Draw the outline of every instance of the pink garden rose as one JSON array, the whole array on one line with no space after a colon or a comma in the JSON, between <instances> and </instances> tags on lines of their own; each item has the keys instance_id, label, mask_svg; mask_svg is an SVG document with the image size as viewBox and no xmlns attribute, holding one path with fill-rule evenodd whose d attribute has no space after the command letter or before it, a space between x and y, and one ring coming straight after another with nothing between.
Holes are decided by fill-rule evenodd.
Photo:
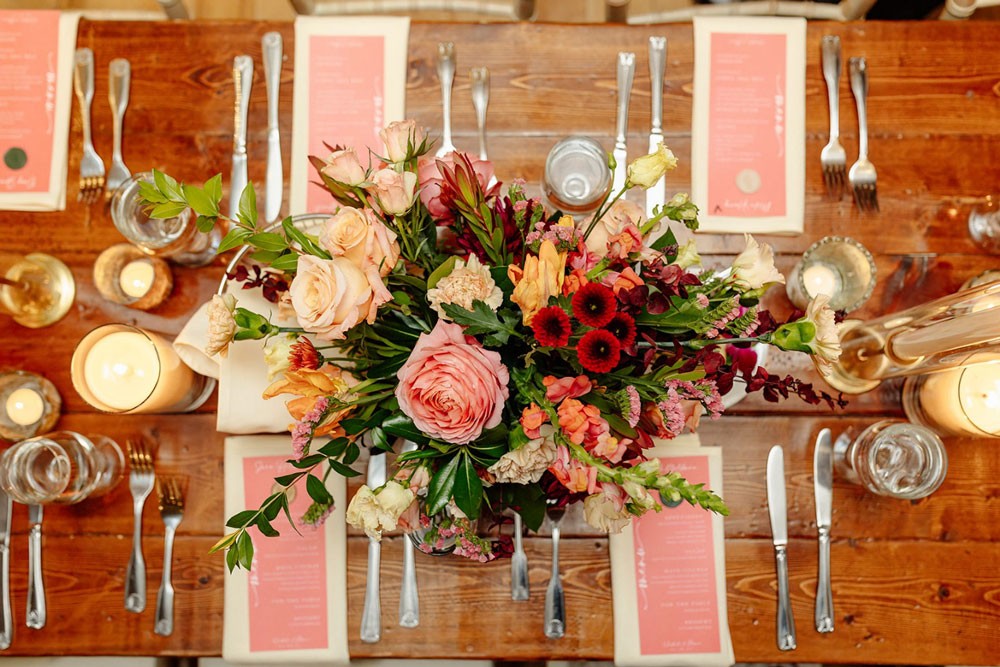
<instances>
[{"instance_id":1,"label":"pink garden rose","mask_svg":"<svg viewBox=\"0 0 1000 667\"><path fill-rule=\"evenodd\" d=\"M440 158L424 158L419 161L417 174L421 200L427 208L433 219L440 221L451 221L452 212L440 201L442 176L438 163L443 163L451 168L455 163L455 153L451 152ZM475 172L480 185L485 191L494 175L494 169L491 162L466 154Z\"/></svg>"},{"instance_id":2,"label":"pink garden rose","mask_svg":"<svg viewBox=\"0 0 1000 667\"><path fill-rule=\"evenodd\" d=\"M382 302L374 292L366 274L347 258L341 256L326 260L307 254L299 256L297 272L289 288L292 303L299 325L308 332L316 334L318 338L325 340L340 340L345 338L346 332L363 320L373 321L378 307Z\"/></svg>"},{"instance_id":3,"label":"pink garden rose","mask_svg":"<svg viewBox=\"0 0 1000 667\"><path fill-rule=\"evenodd\" d=\"M326 164L321 170L323 174L332 179L345 184L355 186L365 181L366 175L365 170L360 163L358 156L353 148L333 151L325 160Z\"/></svg>"},{"instance_id":4,"label":"pink garden rose","mask_svg":"<svg viewBox=\"0 0 1000 667\"><path fill-rule=\"evenodd\" d=\"M409 156L409 147L418 148L424 140L425 136L423 129L417 126L414 120L394 121L379 132L385 146L386 153L385 158L394 163L402 162Z\"/></svg>"},{"instance_id":5,"label":"pink garden rose","mask_svg":"<svg viewBox=\"0 0 1000 667\"><path fill-rule=\"evenodd\" d=\"M410 209L415 200L417 177L413 172L405 171L401 173L387 167L374 172L371 177L372 185L366 190L375 200L382 212L388 215L402 215Z\"/></svg>"},{"instance_id":6,"label":"pink garden rose","mask_svg":"<svg viewBox=\"0 0 1000 667\"><path fill-rule=\"evenodd\" d=\"M500 423L505 400L509 397L508 386L509 374L498 353L486 350L474 338L465 336L460 325L439 320L431 333L421 335L407 361L397 373L399 383L395 392L402 412L412 419L416 427L428 436L456 444L466 444L478 438L485 429L493 428Z\"/></svg>"}]
</instances>

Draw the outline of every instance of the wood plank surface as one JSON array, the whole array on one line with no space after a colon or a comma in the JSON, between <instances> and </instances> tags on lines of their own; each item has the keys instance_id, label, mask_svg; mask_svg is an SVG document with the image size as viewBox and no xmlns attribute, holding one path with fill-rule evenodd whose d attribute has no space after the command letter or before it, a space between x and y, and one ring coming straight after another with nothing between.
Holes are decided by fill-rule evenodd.
<instances>
[{"instance_id":1,"label":"wood plank surface","mask_svg":"<svg viewBox=\"0 0 1000 667\"><path fill-rule=\"evenodd\" d=\"M997 566L1000 449L993 440L948 439L949 477L933 497L913 503L875 497L839 479L834 483L833 568L837 632L822 636L811 631L816 565L811 463L812 441L819 428L857 429L883 417L901 417L898 382L889 382L837 412L792 401L776 406L752 395L719 421L702 424L702 442L724 448L725 496L733 511L726 521L729 618L738 661L1000 665L1000 577ZM850 234L874 251L880 278L875 292L856 317L872 317L951 292L969 277L1000 263L969 242L964 219L978 198L996 189L1000 149L1000 59L993 58L1000 29L994 22L809 24L806 71L806 218L803 236L766 238L778 251L778 267L787 272L810 243L827 234ZM94 413L72 389L67 367L78 338L98 324L122 320L174 335L191 312L215 291L224 261L202 269L176 268L172 298L149 314L107 303L95 291L90 273L98 253L121 240L105 206L76 203L81 119L74 103L70 135L70 176L66 211L49 213L0 212L5 252L47 251L69 263L78 282L78 297L70 316L51 328L32 332L0 319L0 367L39 371L54 381L66 404L59 427L123 439L141 433L158 443L158 470L189 477L188 509L178 535L174 582L177 589L177 631L166 640L152 633L152 608L162 555L162 527L153 501L146 505L144 527L151 604L144 615L126 614L121 603L131 535L130 498L124 483L103 498L45 512L45 570L49 591L49 626L40 632L23 628L27 513L18 506L14 519L12 582L17 629L10 655L107 654L217 655L221 649L223 562L206 551L222 531L222 435L214 432L214 398L196 414L116 417ZM648 26L475 25L414 23L410 35L406 114L433 130L440 126L439 90L434 64L435 44L444 39L456 42L459 66L454 95L455 142L472 149L475 126L469 94L468 68L487 64L492 72L489 149L502 179L522 175L537 193L545 154L556 140L570 134L590 134L610 148L614 117L614 58L619 49L638 52L629 131L630 154L643 152L650 111L645 43L648 34L667 34L669 46L664 106L667 140L682 162L668 177L668 191L689 190L693 46L690 25ZM528 540L533 596L527 604L510 603L507 562L482 566L455 559L419 559L422 616L420 629L404 630L395 626L400 556L399 537L387 538L383 572L384 640L372 646L357 640L364 585L365 539L353 531L348 548L350 649L354 657L458 657L508 659L609 659L612 654L610 575L606 542L572 513L566 520L567 638L553 643L541 633L542 601L551 553L545 536ZM128 56L133 68L131 102L125 122L125 159L135 173L156 166L189 181L229 172L233 57L246 52L260 62L260 37L270 29L282 32L285 42L280 121L285 156L290 148L294 34L291 24L271 22L81 22L78 43L94 49L98 74L116 57ZM845 55L866 55L870 66L871 156L879 170L881 215L861 215L849 200L831 201L823 193L818 156L827 139L827 98L819 65L819 40L827 32L841 35ZM764 484L765 453L776 442L786 447L792 591L800 648L789 655L778 652L774 642L775 580ZM266 124L263 73L258 66L250 110L250 178L263 180ZM105 76L96 76L94 141L101 156L110 156L111 122ZM703 235L699 245L708 262L723 262L743 247L738 236ZM841 82L842 129L849 156L856 152L856 114L845 75ZM801 355L773 354L766 365L774 372L816 378ZM768 306L781 315L792 308L779 289L768 296Z\"/></svg>"}]
</instances>

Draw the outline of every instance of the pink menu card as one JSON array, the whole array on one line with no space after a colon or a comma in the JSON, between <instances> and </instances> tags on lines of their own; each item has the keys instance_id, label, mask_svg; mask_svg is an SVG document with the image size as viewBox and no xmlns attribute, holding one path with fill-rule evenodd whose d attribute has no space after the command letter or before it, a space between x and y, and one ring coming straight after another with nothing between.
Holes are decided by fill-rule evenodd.
<instances>
[{"instance_id":1,"label":"pink menu card","mask_svg":"<svg viewBox=\"0 0 1000 667\"><path fill-rule=\"evenodd\" d=\"M692 136L692 197L700 209L701 231L715 232L801 233L803 227L805 154L804 115L805 42L806 20L794 18L725 18L696 18L695 23L695 87Z\"/></svg>"},{"instance_id":2,"label":"pink menu card","mask_svg":"<svg viewBox=\"0 0 1000 667\"><path fill-rule=\"evenodd\" d=\"M615 634L615 665L730 665L734 661L728 626L726 602L724 540L721 517L685 503L677 507L649 513L633 520L632 526L611 537L611 552ZM679 472L693 483L701 483L721 494L721 449L673 444L656 448L651 455L659 459L663 470Z\"/></svg>"},{"instance_id":3,"label":"pink menu card","mask_svg":"<svg viewBox=\"0 0 1000 667\"><path fill-rule=\"evenodd\" d=\"M317 662L346 664L348 660L346 629L346 531L344 525L346 487L342 478L328 480L329 489L334 496L336 509L320 529L298 526L301 535L293 530L283 512L271 523L281 537L267 538L252 529L255 551L251 572L239 571L226 575L223 655L226 660L245 662ZM225 447L226 481L226 516L246 508L255 508L275 490L274 477L295 471L288 462L290 443L288 436L243 436L227 438ZM293 518L299 518L311 502L304 488L295 488L290 495L290 512Z\"/></svg>"},{"instance_id":4,"label":"pink menu card","mask_svg":"<svg viewBox=\"0 0 1000 667\"><path fill-rule=\"evenodd\" d=\"M310 155L325 157L330 152L323 144L354 147L364 165L370 156L384 152L379 132L388 122L402 119L404 111L409 20L405 17L378 17L334 18L298 17L295 25L296 37L294 105L290 202L290 211L294 214L332 211L336 203L321 185L308 159Z\"/></svg>"},{"instance_id":5,"label":"pink menu card","mask_svg":"<svg viewBox=\"0 0 1000 667\"><path fill-rule=\"evenodd\" d=\"M0 12L0 78L5 89L0 99L0 209L29 210L53 210L64 208L72 62L78 14L52 11L14 10Z\"/></svg>"}]
</instances>

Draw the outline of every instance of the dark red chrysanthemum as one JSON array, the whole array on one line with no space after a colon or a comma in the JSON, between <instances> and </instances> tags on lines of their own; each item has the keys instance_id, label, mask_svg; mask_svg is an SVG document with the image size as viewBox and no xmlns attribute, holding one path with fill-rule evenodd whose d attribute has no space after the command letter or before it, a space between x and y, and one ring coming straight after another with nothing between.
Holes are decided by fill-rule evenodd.
<instances>
[{"instance_id":1,"label":"dark red chrysanthemum","mask_svg":"<svg viewBox=\"0 0 1000 667\"><path fill-rule=\"evenodd\" d=\"M613 291L600 283L591 282L581 287L572 297L573 314L583 324L594 327L602 327L610 321L616 312L616 301Z\"/></svg>"},{"instance_id":2,"label":"dark red chrysanthemum","mask_svg":"<svg viewBox=\"0 0 1000 667\"><path fill-rule=\"evenodd\" d=\"M294 371L304 369L318 369L324 362L322 355L317 351L309 339L300 336L290 348L288 358L290 369Z\"/></svg>"},{"instance_id":3,"label":"dark red chrysanthemum","mask_svg":"<svg viewBox=\"0 0 1000 667\"><path fill-rule=\"evenodd\" d=\"M557 306L548 306L540 310L534 315L531 325L536 339L541 346L560 347L568 345L571 330L571 325L569 317L563 309Z\"/></svg>"},{"instance_id":4,"label":"dark red chrysanthemum","mask_svg":"<svg viewBox=\"0 0 1000 667\"><path fill-rule=\"evenodd\" d=\"M617 312L607 324L605 328L613 334L619 341L622 347L626 348L632 345L635 341L637 331L636 330L635 320L627 313Z\"/></svg>"},{"instance_id":5,"label":"dark red chrysanthemum","mask_svg":"<svg viewBox=\"0 0 1000 667\"><path fill-rule=\"evenodd\" d=\"M616 337L609 331L601 329L588 332L581 339L577 348L578 357L582 366L589 371L597 373L605 373L610 371L618 364L620 359L621 345Z\"/></svg>"}]
</instances>

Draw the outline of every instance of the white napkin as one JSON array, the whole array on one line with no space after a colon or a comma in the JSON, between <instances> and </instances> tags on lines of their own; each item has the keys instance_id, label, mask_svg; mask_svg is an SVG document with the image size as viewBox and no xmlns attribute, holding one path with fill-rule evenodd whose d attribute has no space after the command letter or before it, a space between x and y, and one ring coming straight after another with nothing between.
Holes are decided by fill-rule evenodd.
<instances>
[{"instance_id":1,"label":"white napkin","mask_svg":"<svg viewBox=\"0 0 1000 667\"><path fill-rule=\"evenodd\" d=\"M0 126L0 210L49 211L65 209L68 168L68 139L71 104L73 67L79 12L15 10L0 12L0 33L7 37L0 46L0 80L7 86L13 83L26 87L19 96L11 88L0 96L0 114L5 120Z\"/></svg>"},{"instance_id":2,"label":"white napkin","mask_svg":"<svg viewBox=\"0 0 1000 667\"><path fill-rule=\"evenodd\" d=\"M619 534L610 536L610 547L614 616L614 663L620 667L728 667L735 662L728 622L726 589L723 517L684 504L680 507L646 515L636 519ZM718 447L701 447L697 434L690 434L668 441L661 441L646 454L651 458L691 457L709 470L707 481L707 487L722 495L722 452ZM686 526L681 521L675 524L669 543L637 543L635 527L647 520L656 526L683 508L692 513L702 513L711 522L709 542L714 543L714 560L704 560L702 552L704 525ZM710 576L714 568L714 591L698 590ZM642 529L647 538L663 534L664 527L653 530ZM656 561L670 549L670 563ZM676 590L665 586L665 582L686 589ZM663 566L680 568L671 573ZM645 626L647 637L641 637ZM693 624L690 631L684 624Z\"/></svg>"},{"instance_id":3,"label":"white napkin","mask_svg":"<svg viewBox=\"0 0 1000 667\"><path fill-rule=\"evenodd\" d=\"M336 506L321 528L300 527L301 535L289 526L283 512L271 523L281 533L280 537L267 538L252 530L255 552L253 571L237 570L225 576L223 658L230 662L289 664L298 663L349 664L347 632L347 544L345 518L346 504L346 482L340 475L331 475L326 482ZM291 454L288 438L279 436L240 436L227 438L225 442L225 513L227 517L245 509L256 509L273 490L273 477L295 470L283 460ZM290 499L292 517L297 520L311 501L301 484Z\"/></svg>"}]
</instances>

